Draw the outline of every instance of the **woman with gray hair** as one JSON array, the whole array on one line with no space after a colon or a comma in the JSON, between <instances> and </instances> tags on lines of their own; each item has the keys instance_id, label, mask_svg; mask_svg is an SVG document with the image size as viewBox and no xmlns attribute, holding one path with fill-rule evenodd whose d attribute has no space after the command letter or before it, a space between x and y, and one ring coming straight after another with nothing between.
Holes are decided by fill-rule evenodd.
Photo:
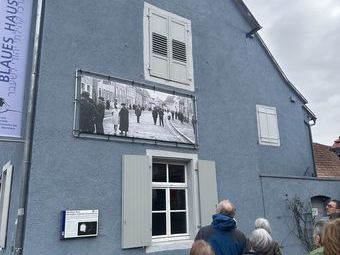
<instances>
[{"instance_id":1,"label":"woman with gray hair","mask_svg":"<svg viewBox=\"0 0 340 255\"><path fill-rule=\"evenodd\" d=\"M270 235L271 233L271 229L270 224L268 220L264 218L257 218L255 221L255 229L262 228L266 230Z\"/></svg>"},{"instance_id":2,"label":"woman with gray hair","mask_svg":"<svg viewBox=\"0 0 340 255\"><path fill-rule=\"evenodd\" d=\"M272 231L271 228L270 224L268 220L264 218L257 218L255 221L255 230L259 229L263 229L264 230L271 236ZM270 249L265 253L263 254L270 255L282 255L279 245L275 240L272 240L271 243Z\"/></svg>"},{"instance_id":3,"label":"woman with gray hair","mask_svg":"<svg viewBox=\"0 0 340 255\"><path fill-rule=\"evenodd\" d=\"M263 255L272 254L270 253L272 246L272 242L273 242L272 238L268 232L264 229L262 228L258 228L253 231L250 236L249 239L251 247L251 250L243 254L250 254Z\"/></svg>"}]
</instances>

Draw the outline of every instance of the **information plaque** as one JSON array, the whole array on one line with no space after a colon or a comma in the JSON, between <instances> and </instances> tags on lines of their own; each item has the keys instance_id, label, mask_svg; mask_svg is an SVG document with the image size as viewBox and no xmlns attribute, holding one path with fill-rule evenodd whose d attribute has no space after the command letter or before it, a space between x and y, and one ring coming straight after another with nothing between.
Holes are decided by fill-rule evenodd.
<instances>
[{"instance_id":1,"label":"information plaque","mask_svg":"<svg viewBox=\"0 0 340 255\"><path fill-rule=\"evenodd\" d=\"M98 218L99 210L62 210L61 213L61 233L60 238L63 239L73 238L88 237L93 237L98 235Z\"/></svg>"}]
</instances>

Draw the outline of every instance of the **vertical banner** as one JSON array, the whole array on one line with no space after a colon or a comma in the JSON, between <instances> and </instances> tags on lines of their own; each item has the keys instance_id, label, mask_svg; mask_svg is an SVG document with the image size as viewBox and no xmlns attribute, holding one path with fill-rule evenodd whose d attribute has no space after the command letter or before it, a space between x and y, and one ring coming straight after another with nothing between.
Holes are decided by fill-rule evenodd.
<instances>
[{"instance_id":1,"label":"vertical banner","mask_svg":"<svg viewBox=\"0 0 340 255\"><path fill-rule=\"evenodd\" d=\"M25 83L27 64L27 60L32 12L32 0L0 0L0 136L21 138L21 133L24 93L25 91Z\"/></svg>"}]
</instances>

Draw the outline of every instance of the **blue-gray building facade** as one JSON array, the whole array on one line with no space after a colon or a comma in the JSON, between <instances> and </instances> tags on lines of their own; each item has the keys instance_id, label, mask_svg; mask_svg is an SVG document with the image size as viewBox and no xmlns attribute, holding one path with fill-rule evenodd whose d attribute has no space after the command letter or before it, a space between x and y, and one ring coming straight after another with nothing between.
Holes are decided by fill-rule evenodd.
<instances>
[{"instance_id":1,"label":"blue-gray building facade","mask_svg":"<svg viewBox=\"0 0 340 255\"><path fill-rule=\"evenodd\" d=\"M292 232L286 200L297 195L307 204L313 196L340 197L339 180L316 178L309 122L315 117L305 106L307 101L287 79L256 32L249 34L254 28L254 20L247 18L247 9L237 1L179 0L168 1L162 0L146 1L151 5L189 20L191 24L193 89L189 90L146 79L144 58L145 2L137 0L93 1L88 0L54 1L46 0L45 3L39 67L37 100L32 146L23 253L27 255L92 254L142 254L146 253L183 255L189 253L187 245L163 245L161 241L153 250L154 242L124 248L124 226L124 208L134 208L134 213L139 214L139 200L123 201L124 155L147 156L149 151L169 155L195 155L196 159L214 162L218 200L229 198L237 207L237 225L248 236L257 217L267 217L272 225L273 238L281 245L283 254L307 254ZM74 133L74 111L79 93L75 88L77 70L85 70L98 74L116 77L164 90L186 93L195 98L197 126L196 146L188 147L179 145L144 142L135 142L131 140L99 139L95 137L77 137ZM10 160L14 167L6 246L0 254L11 254L14 243L21 173L23 166L22 157L24 146L22 142L0 141L0 165ZM97 237L60 240L60 211L75 209L99 209L98 233ZM273 107L276 111L279 141L275 146L259 143L257 105ZM187 220L190 229L189 244L200 225L200 220ZM194 217L201 218L193 212L186 212ZM195 211L195 201L190 210Z\"/></svg>"}]
</instances>

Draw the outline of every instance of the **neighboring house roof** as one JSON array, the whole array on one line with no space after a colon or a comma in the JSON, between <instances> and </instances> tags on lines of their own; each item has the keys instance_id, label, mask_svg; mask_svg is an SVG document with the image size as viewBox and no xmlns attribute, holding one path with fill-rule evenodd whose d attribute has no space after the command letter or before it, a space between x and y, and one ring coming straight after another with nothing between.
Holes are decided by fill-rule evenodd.
<instances>
[{"instance_id":1,"label":"neighboring house roof","mask_svg":"<svg viewBox=\"0 0 340 255\"><path fill-rule=\"evenodd\" d=\"M285 82L302 101L305 104L309 103L308 102L305 97L301 94L295 86L290 82L285 74L273 56L264 42L260 36L257 32L258 30L262 28L243 1L244 0L234 0L234 2L238 8L242 15L246 20L252 29L247 33L247 37L249 37L254 34L258 38L261 45L270 58L272 62ZM308 108L307 107L307 112L311 115L311 119L316 120L316 117L314 113Z\"/></svg>"},{"instance_id":2,"label":"neighboring house roof","mask_svg":"<svg viewBox=\"0 0 340 255\"><path fill-rule=\"evenodd\" d=\"M340 177L340 159L335 153L330 150L331 146L323 145L324 144L313 143L314 155L315 159L316 171L317 177Z\"/></svg>"}]
</instances>

